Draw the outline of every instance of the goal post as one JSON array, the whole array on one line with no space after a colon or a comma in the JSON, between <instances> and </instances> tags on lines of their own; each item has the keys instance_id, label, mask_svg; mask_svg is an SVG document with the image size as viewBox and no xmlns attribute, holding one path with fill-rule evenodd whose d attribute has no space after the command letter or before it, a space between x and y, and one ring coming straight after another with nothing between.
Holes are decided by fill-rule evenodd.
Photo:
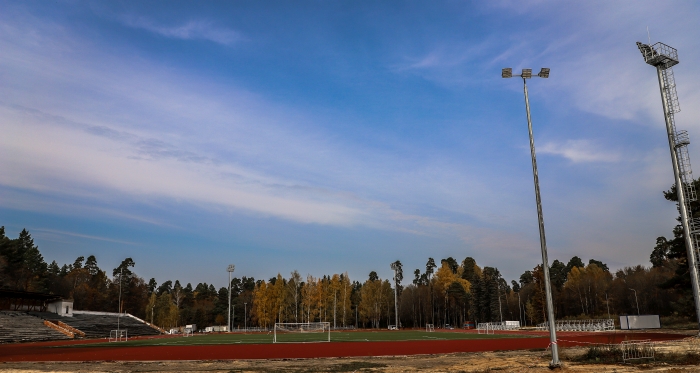
<instances>
[{"instance_id":1,"label":"goal post","mask_svg":"<svg viewBox=\"0 0 700 373\"><path fill-rule=\"evenodd\" d=\"M128 336L127 329L119 329L115 330L111 330L110 333L109 342L115 342L128 341Z\"/></svg>"},{"instance_id":2,"label":"goal post","mask_svg":"<svg viewBox=\"0 0 700 373\"><path fill-rule=\"evenodd\" d=\"M310 322L306 323L275 323L274 328L273 343L305 343L326 342L330 342L330 322Z\"/></svg>"}]
</instances>

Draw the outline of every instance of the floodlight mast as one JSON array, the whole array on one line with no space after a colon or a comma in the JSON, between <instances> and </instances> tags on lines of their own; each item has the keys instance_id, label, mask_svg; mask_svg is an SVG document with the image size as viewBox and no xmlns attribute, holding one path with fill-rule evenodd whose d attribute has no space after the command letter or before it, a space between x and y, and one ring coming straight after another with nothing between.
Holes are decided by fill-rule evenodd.
<instances>
[{"instance_id":1,"label":"floodlight mast","mask_svg":"<svg viewBox=\"0 0 700 373\"><path fill-rule=\"evenodd\" d=\"M228 292L228 321L227 332L231 332L231 274L235 269L235 264L231 264L227 266L227 271L229 275Z\"/></svg>"},{"instance_id":2,"label":"floodlight mast","mask_svg":"<svg viewBox=\"0 0 700 373\"><path fill-rule=\"evenodd\" d=\"M502 78L510 78L514 76L520 76L523 80L525 101L529 135L532 165L537 208L543 270L543 274L545 285L545 290L550 338L550 344L552 352L552 360L549 367L557 367L561 365L558 354L558 349L555 324L553 303L550 280L546 241L545 231L541 203L539 183L535 149L531 118L528 92L526 83L527 79L532 78L532 69L523 69L520 75L513 75L511 67L502 69ZM543 68L536 76L542 78L549 78L550 68Z\"/></svg>"},{"instance_id":3,"label":"floodlight mast","mask_svg":"<svg viewBox=\"0 0 700 373\"><path fill-rule=\"evenodd\" d=\"M671 157L674 173L677 195L688 261L698 326L700 331L700 289L698 271L700 220L692 217L691 203L697 203L697 199L687 146L690 142L686 131L676 131L674 114L680 112L672 67L679 63L677 50L663 43L658 42L652 45L637 42L638 47L646 63L656 67L659 83Z\"/></svg>"},{"instance_id":4,"label":"floodlight mast","mask_svg":"<svg viewBox=\"0 0 700 373\"><path fill-rule=\"evenodd\" d=\"M398 331L399 327L398 302L398 270L399 268L396 262L395 262L390 265L394 272L395 292L394 290L395 296L395 318L396 328Z\"/></svg>"}]
</instances>

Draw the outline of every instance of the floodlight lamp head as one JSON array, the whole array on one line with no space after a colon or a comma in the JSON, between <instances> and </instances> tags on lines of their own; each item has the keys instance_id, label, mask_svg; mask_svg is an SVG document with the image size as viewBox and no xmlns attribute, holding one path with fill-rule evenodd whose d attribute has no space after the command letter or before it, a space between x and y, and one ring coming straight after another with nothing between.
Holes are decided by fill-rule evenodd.
<instances>
[{"instance_id":1,"label":"floodlight lamp head","mask_svg":"<svg viewBox=\"0 0 700 373\"><path fill-rule=\"evenodd\" d=\"M502 78L511 78L512 76L512 68L503 68L502 71Z\"/></svg>"},{"instance_id":2,"label":"floodlight lamp head","mask_svg":"<svg viewBox=\"0 0 700 373\"><path fill-rule=\"evenodd\" d=\"M550 73L550 68L541 68L541 70L538 74L537 76L538 76L541 78L548 78Z\"/></svg>"},{"instance_id":3,"label":"floodlight lamp head","mask_svg":"<svg viewBox=\"0 0 700 373\"><path fill-rule=\"evenodd\" d=\"M521 77L525 79L533 77L532 76L532 69L522 69L522 72Z\"/></svg>"},{"instance_id":4,"label":"floodlight lamp head","mask_svg":"<svg viewBox=\"0 0 700 373\"><path fill-rule=\"evenodd\" d=\"M646 62L650 57L652 57L654 52L652 48L648 45L640 42L636 42L636 44L639 50L643 56Z\"/></svg>"},{"instance_id":5,"label":"floodlight lamp head","mask_svg":"<svg viewBox=\"0 0 700 373\"><path fill-rule=\"evenodd\" d=\"M235 269L235 265L231 264L229 266L228 264L227 271L230 272L234 272Z\"/></svg>"}]
</instances>

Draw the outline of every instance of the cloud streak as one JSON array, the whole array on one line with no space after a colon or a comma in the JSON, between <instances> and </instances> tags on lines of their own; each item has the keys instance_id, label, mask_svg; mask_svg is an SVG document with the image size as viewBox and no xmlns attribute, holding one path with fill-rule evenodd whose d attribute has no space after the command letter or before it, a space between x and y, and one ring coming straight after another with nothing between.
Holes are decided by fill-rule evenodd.
<instances>
[{"instance_id":1,"label":"cloud streak","mask_svg":"<svg viewBox=\"0 0 700 373\"><path fill-rule=\"evenodd\" d=\"M575 163L602 162L618 162L620 158L619 154L599 150L588 140L568 140L563 143L550 142L546 143L538 149L539 153L561 156Z\"/></svg>"},{"instance_id":2,"label":"cloud streak","mask_svg":"<svg viewBox=\"0 0 700 373\"><path fill-rule=\"evenodd\" d=\"M45 233L62 236L67 236L87 239L101 241L124 244L129 245L137 245L137 243L123 240L119 240L106 237L90 235L72 232L52 229L39 228L35 228L31 231L33 232L35 231Z\"/></svg>"},{"instance_id":3,"label":"cloud streak","mask_svg":"<svg viewBox=\"0 0 700 373\"><path fill-rule=\"evenodd\" d=\"M160 25L150 19L143 17L122 17L123 23L128 27L145 30L167 38L171 38L185 40L205 40L228 46L247 40L239 31L215 26L214 22L205 20L192 20L176 26L168 26Z\"/></svg>"}]
</instances>

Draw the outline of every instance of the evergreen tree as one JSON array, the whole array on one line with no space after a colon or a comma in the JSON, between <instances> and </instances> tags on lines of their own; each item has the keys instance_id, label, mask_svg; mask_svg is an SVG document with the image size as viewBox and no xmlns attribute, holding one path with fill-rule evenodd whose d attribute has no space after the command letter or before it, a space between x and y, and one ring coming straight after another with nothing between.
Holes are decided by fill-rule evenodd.
<instances>
[{"instance_id":1,"label":"evergreen tree","mask_svg":"<svg viewBox=\"0 0 700 373\"><path fill-rule=\"evenodd\" d=\"M566 282L568 273L566 265L558 260L554 260L550 268L550 276L553 287L557 290L560 291L565 282Z\"/></svg>"},{"instance_id":2,"label":"evergreen tree","mask_svg":"<svg viewBox=\"0 0 700 373\"><path fill-rule=\"evenodd\" d=\"M477 272L477 265L475 260L471 257L468 257L463 260L462 265L462 273L461 277L466 280L471 282L474 278Z\"/></svg>"},{"instance_id":3,"label":"evergreen tree","mask_svg":"<svg viewBox=\"0 0 700 373\"><path fill-rule=\"evenodd\" d=\"M97 264L97 261L95 256L93 255L89 255L85 263L85 269L87 269L89 274L92 276L96 275L101 271Z\"/></svg>"},{"instance_id":4,"label":"evergreen tree","mask_svg":"<svg viewBox=\"0 0 700 373\"><path fill-rule=\"evenodd\" d=\"M606 272L609 272L609 268L608 268L607 264L604 263L600 261L592 259L589 260L589 265L592 264L596 265L599 268Z\"/></svg>"},{"instance_id":5,"label":"evergreen tree","mask_svg":"<svg viewBox=\"0 0 700 373\"><path fill-rule=\"evenodd\" d=\"M45 281L47 276L47 266L38 248L34 243L33 239L27 230L23 229L18 238L16 243L17 249L17 253L22 257L22 266L19 270L19 290L43 292L47 290Z\"/></svg>"},{"instance_id":6,"label":"evergreen tree","mask_svg":"<svg viewBox=\"0 0 700 373\"><path fill-rule=\"evenodd\" d=\"M665 261L675 261L676 267L674 276L664 283L659 286L663 289L668 290L674 289L680 295L679 299L672 304L679 314L689 316L694 315L694 302L692 294L692 288L682 225L678 223L673 230L673 240L668 240L664 237L657 238L657 244L652 253L652 264L656 267L661 267ZM666 200L673 202L678 206L678 202L676 185L674 184L668 191L664 191L663 194ZM691 215L694 217L700 217L700 202L694 201L691 207ZM700 188L700 178L693 181L696 190ZM680 215L677 219L680 223Z\"/></svg>"},{"instance_id":7,"label":"evergreen tree","mask_svg":"<svg viewBox=\"0 0 700 373\"><path fill-rule=\"evenodd\" d=\"M566 274L570 273L572 268L576 267L580 268L584 268L585 266L582 260L577 256L573 256L570 260L566 266Z\"/></svg>"}]
</instances>

